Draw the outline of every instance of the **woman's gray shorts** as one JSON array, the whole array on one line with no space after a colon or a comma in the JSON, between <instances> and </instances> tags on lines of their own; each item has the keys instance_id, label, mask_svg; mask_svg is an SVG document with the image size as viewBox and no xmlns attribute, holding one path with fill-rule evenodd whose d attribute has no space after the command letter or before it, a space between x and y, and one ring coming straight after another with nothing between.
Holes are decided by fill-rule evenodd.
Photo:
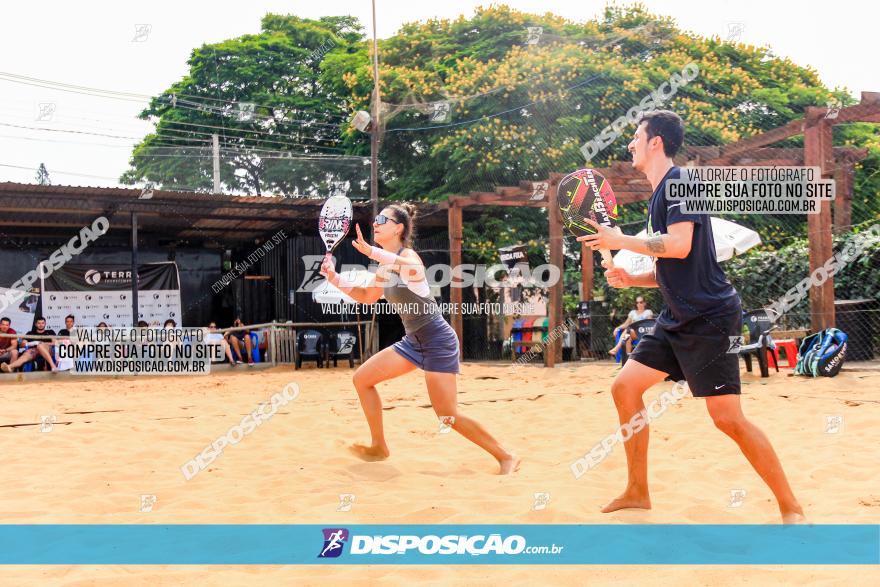
<instances>
[{"instance_id":1,"label":"woman's gray shorts","mask_svg":"<svg viewBox=\"0 0 880 587\"><path fill-rule=\"evenodd\" d=\"M442 317L438 317L416 331L405 335L401 340L393 345L394 350L415 365L427 372L459 373L459 342L454 330Z\"/></svg>"}]
</instances>

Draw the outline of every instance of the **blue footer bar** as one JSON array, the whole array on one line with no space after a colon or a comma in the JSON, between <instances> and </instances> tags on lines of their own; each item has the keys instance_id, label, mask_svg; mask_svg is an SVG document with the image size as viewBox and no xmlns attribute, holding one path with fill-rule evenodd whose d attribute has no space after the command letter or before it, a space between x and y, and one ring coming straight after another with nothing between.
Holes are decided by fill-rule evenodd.
<instances>
[{"instance_id":1,"label":"blue footer bar","mask_svg":"<svg viewBox=\"0 0 880 587\"><path fill-rule=\"evenodd\" d=\"M710 565L773 564L880 564L880 525L820 525L798 526L753 525L359 525L337 526L309 525L0 525L0 564L480 564L681 564Z\"/></svg>"}]
</instances>

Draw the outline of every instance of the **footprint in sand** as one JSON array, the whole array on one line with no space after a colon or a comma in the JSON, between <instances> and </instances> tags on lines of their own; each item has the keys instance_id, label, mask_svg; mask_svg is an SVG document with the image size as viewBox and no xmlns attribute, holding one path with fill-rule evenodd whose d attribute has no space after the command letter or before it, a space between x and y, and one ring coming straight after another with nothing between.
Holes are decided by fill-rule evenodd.
<instances>
[{"instance_id":1,"label":"footprint in sand","mask_svg":"<svg viewBox=\"0 0 880 587\"><path fill-rule=\"evenodd\" d=\"M393 466L384 462L375 462L373 463L358 463L348 466L346 469L356 477L363 480L376 481L384 482L395 478L401 476L401 472Z\"/></svg>"}]
</instances>

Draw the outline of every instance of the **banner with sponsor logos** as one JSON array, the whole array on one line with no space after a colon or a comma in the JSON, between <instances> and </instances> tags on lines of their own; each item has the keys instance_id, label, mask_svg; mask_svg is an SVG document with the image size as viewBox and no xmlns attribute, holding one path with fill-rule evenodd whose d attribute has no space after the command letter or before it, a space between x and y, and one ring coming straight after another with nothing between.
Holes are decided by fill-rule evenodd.
<instances>
[{"instance_id":1,"label":"banner with sponsor logos","mask_svg":"<svg viewBox=\"0 0 880 587\"><path fill-rule=\"evenodd\" d=\"M50 328L57 330L64 327L64 317L69 314L74 315L78 327L93 327L104 321L109 327L132 326L131 265L84 265L66 264L47 277L41 277L42 311ZM138 298L139 320L143 320L152 326L160 326L169 318L181 327L181 303L179 274L176 262L141 264L138 269Z\"/></svg>"}]
</instances>

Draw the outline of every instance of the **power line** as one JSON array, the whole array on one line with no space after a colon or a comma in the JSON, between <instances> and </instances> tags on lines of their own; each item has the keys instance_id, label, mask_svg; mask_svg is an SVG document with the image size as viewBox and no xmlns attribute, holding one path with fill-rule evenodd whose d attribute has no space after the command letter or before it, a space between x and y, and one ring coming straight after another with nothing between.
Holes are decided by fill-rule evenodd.
<instances>
[{"instance_id":1,"label":"power line","mask_svg":"<svg viewBox=\"0 0 880 587\"><path fill-rule=\"evenodd\" d=\"M143 145L147 137L126 136L67 129L56 129L13 124L0 122L0 126L46 132L78 134L92 136L98 136L108 138L140 140ZM303 143L293 143L277 139L260 138L260 140L267 143L273 143L283 146L298 146L316 149L326 149L339 152L345 152L342 148ZM210 142L210 139L202 139L195 137L172 135L162 135L161 129L158 134L152 135L161 140L185 140L193 142ZM166 133L188 133L212 137L212 133L206 133L195 131L188 131L168 129ZM252 140L247 137L233 136L223 138L227 140L232 139L239 140Z\"/></svg>"},{"instance_id":2,"label":"power line","mask_svg":"<svg viewBox=\"0 0 880 587\"><path fill-rule=\"evenodd\" d=\"M0 122L0 126L48 132L58 132L89 135L96 136L101 136L110 138L131 139L140 140L140 137L130 136L112 135L110 134L89 132L74 130L68 130L36 127Z\"/></svg>"},{"instance_id":3,"label":"power line","mask_svg":"<svg viewBox=\"0 0 880 587\"><path fill-rule=\"evenodd\" d=\"M0 72L0 80L69 92L107 98L137 102L166 99L170 102L177 96L195 99L209 100L229 104L252 104L270 109L279 107L276 105L260 104L247 101L231 100L171 92L165 92L157 97L149 95L113 90L108 90L35 78L7 72ZM301 109L295 109L297 112L337 118L343 120L347 119L347 115L329 113L320 111ZM218 109L214 106L204 105L209 108Z\"/></svg>"},{"instance_id":4,"label":"power line","mask_svg":"<svg viewBox=\"0 0 880 587\"><path fill-rule=\"evenodd\" d=\"M101 179L106 179L118 181L118 177L101 176L56 170L49 170L50 175L54 174L76 176L83 177ZM12 168L36 171L37 167L19 166L20 165L4 164L0 163L0 167Z\"/></svg>"}]
</instances>

